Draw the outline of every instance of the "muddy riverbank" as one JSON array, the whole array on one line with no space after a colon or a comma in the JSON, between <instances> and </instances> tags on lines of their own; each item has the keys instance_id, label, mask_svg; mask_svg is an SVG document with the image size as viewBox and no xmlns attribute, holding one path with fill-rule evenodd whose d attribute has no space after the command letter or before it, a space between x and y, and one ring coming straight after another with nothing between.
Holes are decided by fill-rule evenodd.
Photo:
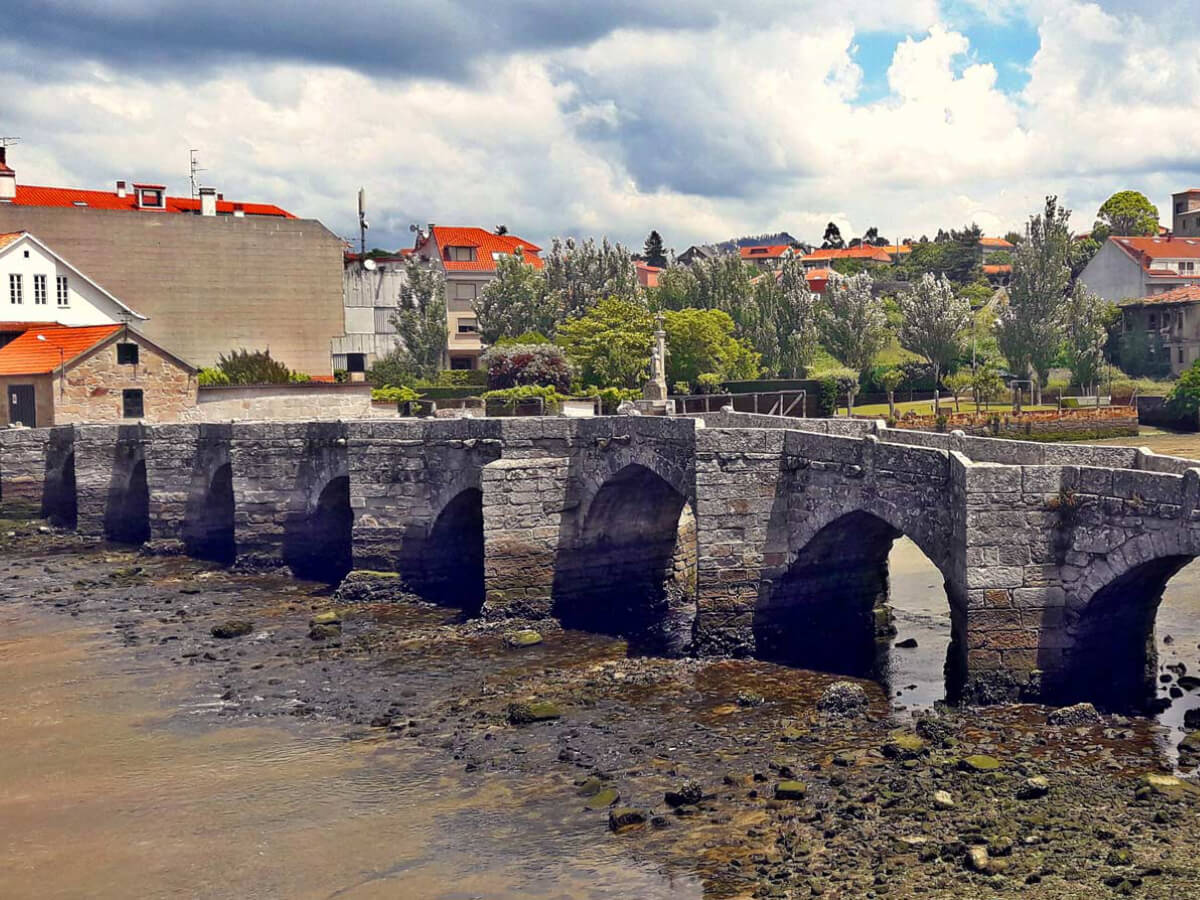
<instances>
[{"instance_id":1,"label":"muddy riverbank","mask_svg":"<svg viewBox=\"0 0 1200 900\"><path fill-rule=\"evenodd\" d=\"M905 689L906 671L937 671L937 647L894 670L891 689L863 681L867 714L847 719L817 708L835 678L753 661L674 660L630 657L622 640L536 625L542 642L515 648L517 625L465 621L455 610L416 603L341 605L325 587L280 576L244 576L184 559L147 558L21 524L0 542L0 681L8 698L0 718L0 875L7 896L415 897L957 897L1017 893L1033 897L1108 896L1182 897L1200 895L1200 802L1189 787L1144 778L1173 769L1160 725L1116 716L1051 728L1044 708L1025 706L912 714L937 692Z\"/></svg>"}]
</instances>

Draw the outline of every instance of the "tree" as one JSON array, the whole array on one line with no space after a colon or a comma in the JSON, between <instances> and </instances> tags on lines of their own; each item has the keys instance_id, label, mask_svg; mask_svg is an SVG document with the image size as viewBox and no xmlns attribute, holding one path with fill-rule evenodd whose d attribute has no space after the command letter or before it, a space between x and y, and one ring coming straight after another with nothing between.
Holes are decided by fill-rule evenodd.
<instances>
[{"instance_id":1,"label":"tree","mask_svg":"<svg viewBox=\"0 0 1200 900\"><path fill-rule=\"evenodd\" d=\"M1014 231L1010 231L1004 235L1004 239L1015 247L1022 242L1023 236L1020 232Z\"/></svg>"},{"instance_id":2,"label":"tree","mask_svg":"<svg viewBox=\"0 0 1200 900\"><path fill-rule=\"evenodd\" d=\"M938 386L941 375L962 352L964 336L972 321L970 303L956 292L945 275L937 278L927 272L920 280L898 298L903 318L899 335L901 345L927 360L933 369L934 395L934 409L938 410Z\"/></svg>"},{"instance_id":3,"label":"tree","mask_svg":"<svg viewBox=\"0 0 1200 900\"><path fill-rule=\"evenodd\" d=\"M943 381L947 388L953 395L956 413L961 411L959 400L961 394L971 387L974 381L974 377L970 371L961 371L946 376Z\"/></svg>"},{"instance_id":4,"label":"tree","mask_svg":"<svg viewBox=\"0 0 1200 900\"><path fill-rule=\"evenodd\" d=\"M530 332L552 336L559 322L559 311L548 291L545 277L520 255L501 255L496 261L496 277L482 289L473 303L481 340L488 344L493 344L502 338Z\"/></svg>"},{"instance_id":5,"label":"tree","mask_svg":"<svg viewBox=\"0 0 1200 900\"><path fill-rule=\"evenodd\" d=\"M669 383L684 382L698 386L699 375L714 374L722 381L754 379L759 373L759 354L734 337L734 324L729 315L720 310L685 309L665 312L664 327L667 338L667 379Z\"/></svg>"},{"instance_id":6,"label":"tree","mask_svg":"<svg viewBox=\"0 0 1200 900\"><path fill-rule=\"evenodd\" d=\"M662 238L656 230L652 230L645 241L643 251L643 255L645 262L649 265L661 268L665 268L667 264Z\"/></svg>"},{"instance_id":7,"label":"tree","mask_svg":"<svg viewBox=\"0 0 1200 900\"><path fill-rule=\"evenodd\" d=\"M1071 278L1069 263L1072 240L1068 226L1070 211L1058 205L1056 196L1047 196L1043 213L1031 217L1026 226L1025 238L1013 253L1013 270L1008 290L1008 302L998 317L997 326L998 345L1014 372L1020 375L1032 371L1036 388L1036 402L1041 403L1041 391L1059 349L1062 335L1060 309Z\"/></svg>"},{"instance_id":8,"label":"tree","mask_svg":"<svg viewBox=\"0 0 1200 900\"><path fill-rule=\"evenodd\" d=\"M819 297L809 287L804 269L798 259L792 258L784 261L778 279L778 306L774 319L779 349L778 371L782 375L794 377L805 374L815 358L820 343Z\"/></svg>"},{"instance_id":9,"label":"tree","mask_svg":"<svg viewBox=\"0 0 1200 900\"><path fill-rule=\"evenodd\" d=\"M823 342L832 355L857 374L864 372L887 343L888 333L882 300L873 295L871 276L865 273L848 278L834 274L828 283L824 305L821 311L820 328ZM853 415L853 399L858 387L857 381L849 390L848 409Z\"/></svg>"},{"instance_id":10,"label":"tree","mask_svg":"<svg viewBox=\"0 0 1200 900\"><path fill-rule=\"evenodd\" d=\"M1198 360L1182 373L1168 397L1168 402L1175 410L1195 417L1200 409L1200 360Z\"/></svg>"},{"instance_id":11,"label":"tree","mask_svg":"<svg viewBox=\"0 0 1200 900\"><path fill-rule=\"evenodd\" d=\"M861 241L863 245L880 247L887 246L889 242L886 238L879 235L877 226L870 226L863 235Z\"/></svg>"},{"instance_id":12,"label":"tree","mask_svg":"<svg viewBox=\"0 0 1200 900\"><path fill-rule=\"evenodd\" d=\"M827 224L824 234L821 249L843 249L845 246L839 227L832 221Z\"/></svg>"},{"instance_id":13,"label":"tree","mask_svg":"<svg viewBox=\"0 0 1200 900\"><path fill-rule=\"evenodd\" d=\"M434 379L439 371L447 348L448 330L444 280L440 271L411 259L406 265L406 278L400 290L397 311L391 316L398 338L396 346L376 367L409 379ZM387 383L398 385L402 382L389 379Z\"/></svg>"},{"instance_id":14,"label":"tree","mask_svg":"<svg viewBox=\"0 0 1200 900\"><path fill-rule=\"evenodd\" d=\"M1104 348L1107 341L1111 306L1077 281L1060 311L1060 321L1065 339L1065 353L1067 365L1071 372L1073 382L1079 386L1085 395L1090 395L1097 382L1104 363Z\"/></svg>"},{"instance_id":15,"label":"tree","mask_svg":"<svg viewBox=\"0 0 1200 900\"><path fill-rule=\"evenodd\" d=\"M238 349L219 356L217 367L227 380L225 383L237 385L256 384L276 384L289 382L292 373L285 364L272 358L269 350L250 351L245 349Z\"/></svg>"},{"instance_id":16,"label":"tree","mask_svg":"<svg viewBox=\"0 0 1200 900\"><path fill-rule=\"evenodd\" d=\"M1159 220L1157 207L1142 193L1130 189L1112 194L1099 208L1096 229L1106 225L1111 234L1119 236L1152 236L1158 233Z\"/></svg>"},{"instance_id":17,"label":"tree","mask_svg":"<svg viewBox=\"0 0 1200 900\"><path fill-rule=\"evenodd\" d=\"M1004 380L992 365L988 363L977 367L972 376L971 386L975 397L976 412L978 412L980 401L984 402L985 408L994 400L999 398L1004 390Z\"/></svg>"},{"instance_id":18,"label":"tree","mask_svg":"<svg viewBox=\"0 0 1200 900\"><path fill-rule=\"evenodd\" d=\"M605 237L599 245L591 238L577 243L572 237L565 240L556 238L544 259L544 273L548 295L560 321L581 316L601 299L612 297L642 303L632 256L622 245L610 243Z\"/></svg>"},{"instance_id":19,"label":"tree","mask_svg":"<svg viewBox=\"0 0 1200 900\"><path fill-rule=\"evenodd\" d=\"M647 378L654 330L653 319L649 310L636 301L614 297L601 300L579 315L560 324L556 339L580 374L585 386L636 388Z\"/></svg>"},{"instance_id":20,"label":"tree","mask_svg":"<svg viewBox=\"0 0 1200 900\"><path fill-rule=\"evenodd\" d=\"M903 371L894 367L886 370L877 378L877 382L887 393L889 408L889 418L896 419L896 410L894 397L895 391L903 381L905 376Z\"/></svg>"}]
</instances>

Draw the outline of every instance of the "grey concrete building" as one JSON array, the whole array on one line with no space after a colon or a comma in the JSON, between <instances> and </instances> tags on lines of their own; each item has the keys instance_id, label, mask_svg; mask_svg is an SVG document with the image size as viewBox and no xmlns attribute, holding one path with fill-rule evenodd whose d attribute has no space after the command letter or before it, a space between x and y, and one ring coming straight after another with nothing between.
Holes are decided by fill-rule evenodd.
<instances>
[{"instance_id":1,"label":"grey concrete building","mask_svg":"<svg viewBox=\"0 0 1200 900\"><path fill-rule=\"evenodd\" d=\"M1200 284L1200 239L1168 235L1161 237L1109 237L1079 276L1083 284L1104 299L1115 303L1126 299L1147 297L1192 284Z\"/></svg>"},{"instance_id":2,"label":"grey concrete building","mask_svg":"<svg viewBox=\"0 0 1200 900\"><path fill-rule=\"evenodd\" d=\"M406 256L361 260L353 256L346 259L343 271L344 334L331 340L332 365L335 371L346 370L354 381L394 348L397 342L397 332L393 320L401 290L406 281L405 272Z\"/></svg>"}]
</instances>

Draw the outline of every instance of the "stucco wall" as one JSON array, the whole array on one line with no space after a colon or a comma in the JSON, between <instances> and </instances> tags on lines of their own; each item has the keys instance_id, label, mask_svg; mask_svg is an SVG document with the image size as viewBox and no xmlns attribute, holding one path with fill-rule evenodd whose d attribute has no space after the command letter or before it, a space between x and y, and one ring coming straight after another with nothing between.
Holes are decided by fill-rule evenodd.
<instances>
[{"instance_id":1,"label":"stucco wall","mask_svg":"<svg viewBox=\"0 0 1200 900\"><path fill-rule=\"evenodd\" d=\"M1084 285L1104 299L1113 302L1145 295L1144 276L1140 266L1118 247L1110 242L1106 242L1088 264L1080 275L1080 279Z\"/></svg>"},{"instance_id":2,"label":"stucco wall","mask_svg":"<svg viewBox=\"0 0 1200 900\"><path fill-rule=\"evenodd\" d=\"M364 383L344 384L310 383L294 385L268 385L221 387L207 387L200 389L197 405L183 416L181 421L194 422L268 421L332 421L398 415L395 404L379 410L371 405L370 386Z\"/></svg>"},{"instance_id":3,"label":"stucco wall","mask_svg":"<svg viewBox=\"0 0 1200 900\"><path fill-rule=\"evenodd\" d=\"M329 340L343 331L342 242L317 221L268 217L206 217L182 214L29 207L0 204L0 232L28 230L148 320L138 328L197 367L214 364L219 354L236 348L267 349L291 368L313 374L330 374Z\"/></svg>"}]
</instances>

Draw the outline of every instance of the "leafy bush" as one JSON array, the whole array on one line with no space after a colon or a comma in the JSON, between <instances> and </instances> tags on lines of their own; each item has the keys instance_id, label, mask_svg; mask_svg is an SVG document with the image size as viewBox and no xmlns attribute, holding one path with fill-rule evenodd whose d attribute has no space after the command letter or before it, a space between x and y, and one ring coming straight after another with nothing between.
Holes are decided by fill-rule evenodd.
<instances>
[{"instance_id":1,"label":"leafy bush","mask_svg":"<svg viewBox=\"0 0 1200 900\"><path fill-rule=\"evenodd\" d=\"M714 394L720 392L722 386L720 376L715 373L701 373L696 380L696 389L699 394Z\"/></svg>"},{"instance_id":2,"label":"leafy bush","mask_svg":"<svg viewBox=\"0 0 1200 900\"><path fill-rule=\"evenodd\" d=\"M839 386L838 379L830 374L819 379L818 411L820 417L831 417L835 415L837 410L839 394Z\"/></svg>"},{"instance_id":3,"label":"leafy bush","mask_svg":"<svg viewBox=\"0 0 1200 900\"><path fill-rule=\"evenodd\" d=\"M572 376L572 369L562 348L548 344L515 344L492 347L484 354L483 361L486 368L487 384L493 391L526 386L548 387L564 392L569 390Z\"/></svg>"},{"instance_id":4,"label":"leafy bush","mask_svg":"<svg viewBox=\"0 0 1200 900\"><path fill-rule=\"evenodd\" d=\"M347 383L349 380L349 372L345 369L334 369L333 375L335 383Z\"/></svg>"},{"instance_id":5,"label":"leafy bush","mask_svg":"<svg viewBox=\"0 0 1200 900\"><path fill-rule=\"evenodd\" d=\"M1181 374L1175 386L1168 396L1168 404L1176 411L1193 415L1200 410L1200 360L1199 359Z\"/></svg>"},{"instance_id":6,"label":"leafy bush","mask_svg":"<svg viewBox=\"0 0 1200 900\"><path fill-rule=\"evenodd\" d=\"M673 387L673 393L677 395L687 395L691 393L691 387L689 383L683 380L674 382Z\"/></svg>"},{"instance_id":7,"label":"leafy bush","mask_svg":"<svg viewBox=\"0 0 1200 900\"><path fill-rule=\"evenodd\" d=\"M284 384L289 382L291 373L287 366L271 357L269 350L251 351L242 349L231 351L228 355L222 354L218 361L218 367L229 380L230 384L246 385L251 384Z\"/></svg>"},{"instance_id":8,"label":"leafy bush","mask_svg":"<svg viewBox=\"0 0 1200 900\"><path fill-rule=\"evenodd\" d=\"M533 331L529 331L515 337L502 337L495 341L494 346L531 345L540 345L552 343L550 339L541 333Z\"/></svg>"},{"instance_id":9,"label":"leafy bush","mask_svg":"<svg viewBox=\"0 0 1200 900\"><path fill-rule=\"evenodd\" d=\"M544 402L545 412L549 413L557 411L566 397L558 392L554 386L526 385L488 391L482 394L482 399L487 403L499 403L510 408L514 408L523 402L541 398Z\"/></svg>"},{"instance_id":10,"label":"leafy bush","mask_svg":"<svg viewBox=\"0 0 1200 900\"><path fill-rule=\"evenodd\" d=\"M395 403L409 402L417 400L419 396L416 391L408 387L387 385L373 388L371 392L372 401Z\"/></svg>"},{"instance_id":11,"label":"leafy bush","mask_svg":"<svg viewBox=\"0 0 1200 900\"><path fill-rule=\"evenodd\" d=\"M198 371L197 378L199 386L209 386L226 385L230 384L230 379L221 369L213 367L203 367Z\"/></svg>"},{"instance_id":12,"label":"leafy bush","mask_svg":"<svg viewBox=\"0 0 1200 900\"><path fill-rule=\"evenodd\" d=\"M311 376L305 373L295 371L291 371L288 378L289 383L307 383L313 380Z\"/></svg>"},{"instance_id":13,"label":"leafy bush","mask_svg":"<svg viewBox=\"0 0 1200 900\"><path fill-rule=\"evenodd\" d=\"M586 388L582 393L587 396L599 396L604 414L615 414L617 407L626 400L642 399L642 392L637 389L627 389L616 387L607 387L602 389Z\"/></svg>"},{"instance_id":14,"label":"leafy bush","mask_svg":"<svg viewBox=\"0 0 1200 900\"><path fill-rule=\"evenodd\" d=\"M438 374L436 381L437 386L467 387L472 386L485 386L488 382L488 372L482 368L472 370L441 370Z\"/></svg>"}]
</instances>

